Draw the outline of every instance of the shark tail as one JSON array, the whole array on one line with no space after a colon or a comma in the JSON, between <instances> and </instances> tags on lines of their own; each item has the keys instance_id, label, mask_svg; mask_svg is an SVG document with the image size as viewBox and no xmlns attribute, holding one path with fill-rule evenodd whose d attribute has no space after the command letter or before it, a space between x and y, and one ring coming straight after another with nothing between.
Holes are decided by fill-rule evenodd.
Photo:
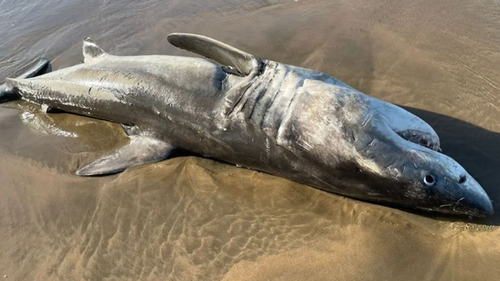
<instances>
[{"instance_id":1,"label":"shark tail","mask_svg":"<svg viewBox=\"0 0 500 281\"><path fill-rule=\"evenodd\" d=\"M50 61L43 57L39 59L37 63L30 68L26 72L15 78L23 79L30 78L44 74L50 72L52 68ZM18 99L19 97L12 88L8 87L5 83L0 86L0 103Z\"/></svg>"}]
</instances>

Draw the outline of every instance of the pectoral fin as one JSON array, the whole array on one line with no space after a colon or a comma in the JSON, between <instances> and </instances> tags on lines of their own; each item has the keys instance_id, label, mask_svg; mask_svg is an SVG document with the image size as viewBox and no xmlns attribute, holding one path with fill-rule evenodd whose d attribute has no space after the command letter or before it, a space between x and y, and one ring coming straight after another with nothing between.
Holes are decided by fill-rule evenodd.
<instances>
[{"instance_id":1,"label":"pectoral fin","mask_svg":"<svg viewBox=\"0 0 500 281\"><path fill-rule=\"evenodd\" d=\"M114 152L99 159L77 171L76 174L82 176L91 176L111 174L120 172L130 167L137 166L143 164L155 162L162 160L168 157L173 149L173 148L169 143L159 140L147 137L137 136L130 137L130 143Z\"/></svg>"}]
</instances>

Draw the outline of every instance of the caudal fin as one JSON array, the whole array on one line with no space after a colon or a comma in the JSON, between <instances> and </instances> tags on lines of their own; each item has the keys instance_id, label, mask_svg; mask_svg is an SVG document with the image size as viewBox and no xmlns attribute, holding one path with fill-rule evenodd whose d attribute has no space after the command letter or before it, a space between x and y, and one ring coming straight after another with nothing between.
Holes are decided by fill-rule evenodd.
<instances>
[{"instance_id":1,"label":"caudal fin","mask_svg":"<svg viewBox=\"0 0 500 281\"><path fill-rule=\"evenodd\" d=\"M51 72L52 68L50 61L47 59L42 57L35 65L30 68L25 72L16 78L23 79L29 78L41 75L46 73ZM0 103L17 99L18 97L5 83L0 86Z\"/></svg>"}]
</instances>

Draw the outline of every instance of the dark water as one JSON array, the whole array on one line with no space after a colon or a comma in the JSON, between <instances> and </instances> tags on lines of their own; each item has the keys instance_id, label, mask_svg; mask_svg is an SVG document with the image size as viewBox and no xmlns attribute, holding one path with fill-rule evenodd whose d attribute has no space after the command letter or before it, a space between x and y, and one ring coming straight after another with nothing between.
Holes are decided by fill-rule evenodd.
<instances>
[{"instance_id":1,"label":"dark water","mask_svg":"<svg viewBox=\"0 0 500 281\"><path fill-rule=\"evenodd\" d=\"M0 1L0 79L15 75L41 55L53 59L55 69L82 62L81 40L89 35L109 52L115 54L164 54L191 55L169 46L165 36L172 32L192 32L212 36L262 57L324 71L367 93L404 106L430 123L441 137L444 152L455 158L481 183L493 201L497 214L485 220L477 221L417 213L364 203L329 194L279 178L195 157L184 157L131 169L114 177L80 178L72 175L76 169L127 141L118 125L66 114L44 114L35 106L17 102L0 105L0 277L7 275L6 280L417 280L498 280L500 251L500 119L500 1L417 0L347 1L316 0L282 1L194 1L81 1Z\"/></svg>"}]
</instances>

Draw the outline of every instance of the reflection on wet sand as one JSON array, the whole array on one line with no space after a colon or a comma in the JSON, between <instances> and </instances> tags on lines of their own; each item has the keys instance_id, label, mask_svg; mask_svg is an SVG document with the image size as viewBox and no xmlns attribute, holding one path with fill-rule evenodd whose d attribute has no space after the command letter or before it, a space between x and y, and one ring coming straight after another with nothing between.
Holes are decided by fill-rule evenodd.
<instances>
[{"instance_id":1,"label":"reflection on wet sand","mask_svg":"<svg viewBox=\"0 0 500 281\"><path fill-rule=\"evenodd\" d=\"M433 125L441 136L444 152L455 158L481 183L492 199L497 213L489 219L471 222L467 219L406 211L343 198L283 179L196 157L183 157L135 168L114 176L98 178L82 178L72 175L76 169L127 141L118 125L67 114L46 114L22 101L0 105L0 268L0 276L8 275L9 280L321 280L496 280L500 274L497 264L500 259L500 196L499 181L500 99L499 7L488 1L417 0L413 1L328 1L324 0L243 2L208 1L203 5L193 1L154 1L113 3L103 2L93 6L74 1L66 7L50 6L44 2L33 2L24 13L11 8L1 11L10 15L9 20L21 19L10 29L0 31L5 40L0 42L2 78L16 71L37 55L44 53L54 60L54 68L80 63L81 38L91 35L105 48L116 54L188 54L168 46L165 35L171 32L193 32L209 35L266 58L324 71L367 93L403 105Z\"/></svg>"}]
</instances>

